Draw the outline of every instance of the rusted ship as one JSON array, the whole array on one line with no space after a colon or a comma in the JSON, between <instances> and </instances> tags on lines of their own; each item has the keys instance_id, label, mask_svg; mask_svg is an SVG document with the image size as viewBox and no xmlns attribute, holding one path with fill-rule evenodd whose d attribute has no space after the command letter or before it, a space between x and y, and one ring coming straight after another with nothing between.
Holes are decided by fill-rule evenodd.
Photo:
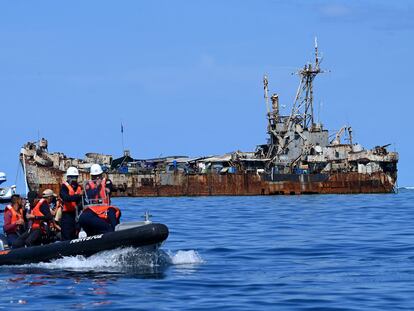
<instances>
[{"instance_id":1,"label":"rusted ship","mask_svg":"<svg viewBox=\"0 0 414 311\"><path fill-rule=\"evenodd\" d=\"M251 152L236 151L225 155L193 158L182 156L177 156L149 159L133 159L127 150L122 157L114 159L111 155L87 153L84 159L71 158L62 153L48 151L48 144L45 139L25 144L21 151L20 157L25 173L29 190L41 191L48 187L58 191L66 170L70 166L76 166L80 172L82 180L89 179L89 168L94 163L100 163L113 183L115 196L196 196L223 195L329 194L374 193L387 193L394 192L396 188L398 153L387 151L388 145L377 146L369 151L353 141L351 126L345 126L332 135L314 118L314 107L313 84L315 77L324 71L320 68L321 61L315 39L315 58L313 63L308 63L299 71L300 83L289 115L281 115L278 94L268 95L268 77L264 76L264 97L267 108L268 136L267 143L257 146L256 150Z\"/></svg>"}]
</instances>

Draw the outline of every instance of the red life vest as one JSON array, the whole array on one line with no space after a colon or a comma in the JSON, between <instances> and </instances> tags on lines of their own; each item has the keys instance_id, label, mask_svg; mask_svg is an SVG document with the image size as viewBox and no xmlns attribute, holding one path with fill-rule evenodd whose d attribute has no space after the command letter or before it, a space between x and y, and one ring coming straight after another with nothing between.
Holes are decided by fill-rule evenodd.
<instances>
[{"instance_id":1,"label":"red life vest","mask_svg":"<svg viewBox=\"0 0 414 311\"><path fill-rule=\"evenodd\" d=\"M110 202L109 197L106 192L106 178L103 178L101 182L101 187L99 193L94 196L96 197L88 198L95 200L100 199L102 200L102 204L109 205ZM89 181L89 186L91 190L93 190L97 187L95 183L93 181Z\"/></svg>"},{"instance_id":2,"label":"red life vest","mask_svg":"<svg viewBox=\"0 0 414 311\"><path fill-rule=\"evenodd\" d=\"M106 221L108 218L107 214L109 209L111 208L115 209L116 212L115 213L117 219L119 219L121 215L121 213L120 209L114 206L104 205L91 205L84 209L86 210L88 209L95 213L98 217Z\"/></svg>"},{"instance_id":3,"label":"red life vest","mask_svg":"<svg viewBox=\"0 0 414 311\"><path fill-rule=\"evenodd\" d=\"M35 216L40 217L44 216L45 215L41 212L40 208L45 201L48 206L50 206L49 205L46 200L46 199L43 198L39 200L39 201L33 209L32 208L31 214ZM33 229L37 229L41 227L42 220L39 220L33 219L31 228Z\"/></svg>"},{"instance_id":4,"label":"red life vest","mask_svg":"<svg viewBox=\"0 0 414 311\"><path fill-rule=\"evenodd\" d=\"M64 212L73 212L76 210L76 206L77 206L76 202L64 202L63 211ZM82 191L81 186L80 188L79 184L75 192L73 188L69 183L65 182L64 181L64 185L67 187L69 191L69 195L72 196L76 194L81 195Z\"/></svg>"}]
</instances>

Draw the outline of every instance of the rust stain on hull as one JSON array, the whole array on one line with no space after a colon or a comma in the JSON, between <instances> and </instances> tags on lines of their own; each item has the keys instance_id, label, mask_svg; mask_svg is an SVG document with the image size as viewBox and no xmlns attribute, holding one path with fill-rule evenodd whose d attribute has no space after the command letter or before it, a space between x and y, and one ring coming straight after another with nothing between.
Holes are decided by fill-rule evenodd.
<instances>
[{"instance_id":1,"label":"rust stain on hull","mask_svg":"<svg viewBox=\"0 0 414 311\"><path fill-rule=\"evenodd\" d=\"M289 195L312 194L347 194L370 193L394 193L394 187L385 173L375 173L370 175L355 173L338 173L327 176L325 181L312 181L309 175L298 175L299 181L279 181L275 182L263 180L262 177L256 174L236 174L220 175L216 174L188 175L185 176L178 174L172 178L172 184L168 185L157 184L156 182L151 185L144 185L129 187L125 187L114 184L116 189L112 196L119 197L129 196L134 197L148 197L189 196L223 196L260 195ZM60 182L53 183L39 184L39 191L49 188L59 192ZM57 172L56 180L61 180L63 176Z\"/></svg>"}]
</instances>

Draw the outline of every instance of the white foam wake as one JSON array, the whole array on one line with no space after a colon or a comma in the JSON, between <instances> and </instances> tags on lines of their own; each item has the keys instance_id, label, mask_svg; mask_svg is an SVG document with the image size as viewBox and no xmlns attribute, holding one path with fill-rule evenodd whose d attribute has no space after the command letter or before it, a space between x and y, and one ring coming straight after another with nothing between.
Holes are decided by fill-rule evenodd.
<instances>
[{"instance_id":1,"label":"white foam wake","mask_svg":"<svg viewBox=\"0 0 414 311\"><path fill-rule=\"evenodd\" d=\"M50 262L44 263L32 264L31 266L50 269L65 269L86 270L90 270L98 268L114 268L119 267L125 257L133 254L134 250L133 248L126 248L122 249L117 249L109 251L102 252L91 256L86 258L80 255L74 256L64 257Z\"/></svg>"},{"instance_id":2,"label":"white foam wake","mask_svg":"<svg viewBox=\"0 0 414 311\"><path fill-rule=\"evenodd\" d=\"M193 250L183 251L179 250L174 254L169 253L170 262L175 265L199 264L204 262L200 255L195 251Z\"/></svg>"},{"instance_id":3,"label":"white foam wake","mask_svg":"<svg viewBox=\"0 0 414 311\"><path fill-rule=\"evenodd\" d=\"M133 269L142 269L149 273L153 269L170 265L190 265L204 263L201 257L196 251L192 250L172 252L156 251L158 252L142 252L141 250L130 247L101 252L86 258L80 255L69 257L65 257L48 262L24 265L20 267L50 269L55 269L77 271L92 271L99 272L103 271L116 272Z\"/></svg>"}]
</instances>

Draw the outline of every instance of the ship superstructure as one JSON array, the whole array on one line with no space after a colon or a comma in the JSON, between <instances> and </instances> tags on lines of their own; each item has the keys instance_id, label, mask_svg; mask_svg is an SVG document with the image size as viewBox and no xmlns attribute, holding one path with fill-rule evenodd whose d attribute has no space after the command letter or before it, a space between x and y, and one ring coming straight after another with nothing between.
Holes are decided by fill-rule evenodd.
<instances>
[{"instance_id":1,"label":"ship superstructure","mask_svg":"<svg viewBox=\"0 0 414 311\"><path fill-rule=\"evenodd\" d=\"M266 166L271 172L272 179L281 180L279 175L288 174L308 174L357 172L361 174L379 172L385 173L392 183L395 183L397 170L398 154L394 152L389 152L386 148L390 145L378 146L371 150L366 150L360 145L353 142L351 126L344 126L330 138L328 130L324 129L323 124L316 120L314 113L314 100L313 83L317 75L324 72L320 67L321 59L318 52L318 46L315 38L315 58L314 63L308 63L296 73L300 76L300 81L290 115L284 116L280 115L279 95L274 93L271 97L271 110L269 106L268 85L268 77L264 75L264 89L267 108L268 128L269 139L267 144L257 147L257 156L268 159ZM347 136L347 142L342 141L343 134Z\"/></svg>"}]
</instances>

